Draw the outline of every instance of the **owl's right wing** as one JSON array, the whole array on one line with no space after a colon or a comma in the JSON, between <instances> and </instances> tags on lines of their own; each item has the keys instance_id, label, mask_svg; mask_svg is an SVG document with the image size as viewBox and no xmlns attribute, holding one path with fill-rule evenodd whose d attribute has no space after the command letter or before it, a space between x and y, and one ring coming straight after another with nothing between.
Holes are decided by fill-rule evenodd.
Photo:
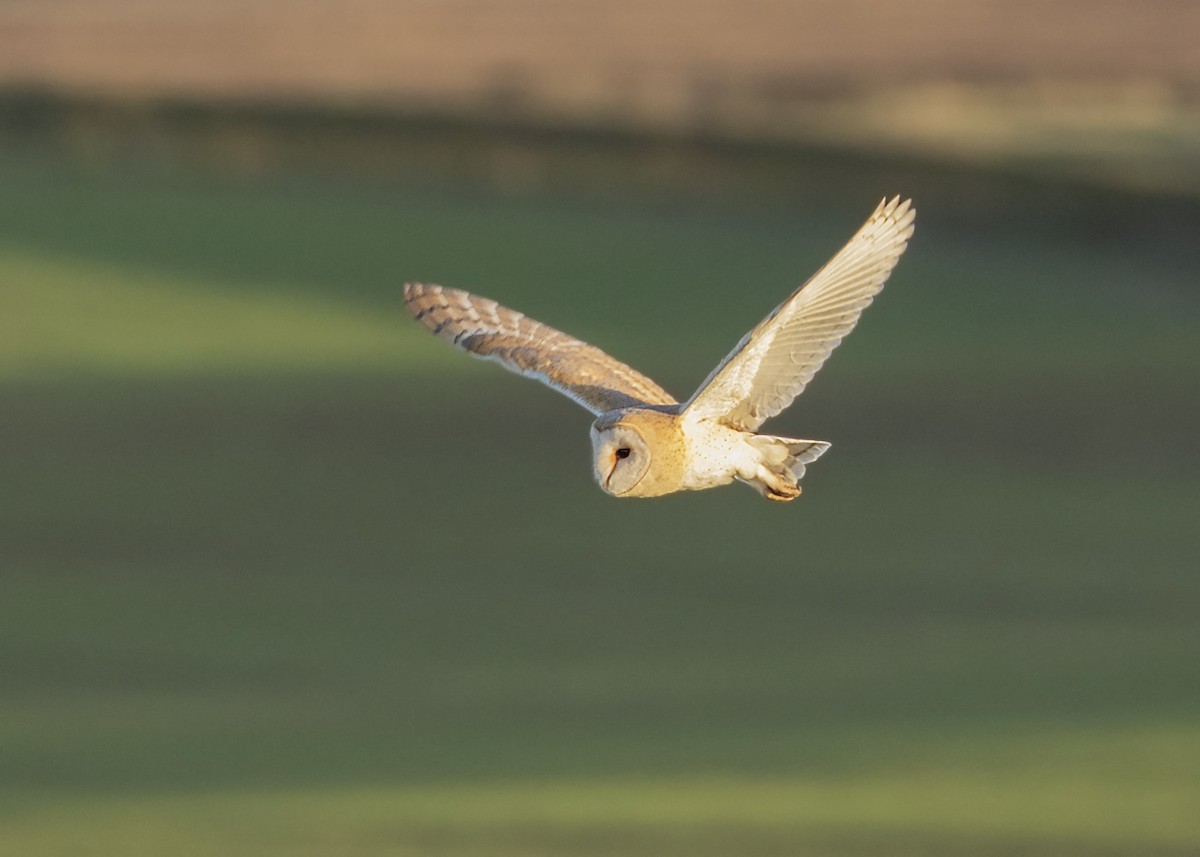
<instances>
[{"instance_id":1,"label":"owl's right wing","mask_svg":"<svg viewBox=\"0 0 1200 857\"><path fill-rule=\"evenodd\" d=\"M743 431L754 431L767 419L780 413L802 392L838 344L852 330L866 306L881 289L912 236L915 212L910 203L897 198L883 201L857 234L817 273L748 333L689 399L682 412L685 417L718 421Z\"/></svg>"},{"instance_id":2,"label":"owl's right wing","mask_svg":"<svg viewBox=\"0 0 1200 857\"><path fill-rule=\"evenodd\" d=\"M423 284L405 284L404 301L419 322L442 339L481 358L495 361L511 371L539 380L563 393L597 415L621 408L644 405L675 405L678 401L650 379L595 347L489 300L464 291Z\"/></svg>"}]
</instances>

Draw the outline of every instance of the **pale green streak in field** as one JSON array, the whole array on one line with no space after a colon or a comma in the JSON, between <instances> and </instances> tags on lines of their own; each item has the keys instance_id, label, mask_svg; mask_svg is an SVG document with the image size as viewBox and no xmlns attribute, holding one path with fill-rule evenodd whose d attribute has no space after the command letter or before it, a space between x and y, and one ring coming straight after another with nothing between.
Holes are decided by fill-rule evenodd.
<instances>
[{"instance_id":1,"label":"pale green streak in field","mask_svg":"<svg viewBox=\"0 0 1200 857\"><path fill-rule=\"evenodd\" d=\"M1052 731L929 741L927 756L899 770L885 763L872 770L826 776L596 778L583 780L532 780L422 787L362 786L219 792L151 797L139 795L57 799L43 807L34 799L0 827L0 847L5 853L248 854L257 852L387 854L424 853L419 845L431 836L457 840L458 852L509 854L551 854L554 837L581 840L620 836L623 853L654 853L664 837L689 853L711 853L711 837L725 835L747 844L762 836L799 847L816 839L829 845L875 832L932 844L1057 842L1065 855L1124 844L1134 853L1200 843L1200 815L1191 811L1200 799L1200 730L1193 726L1145 724L1056 733ZM878 732L857 737L880 747L884 758L912 738Z\"/></svg>"},{"instance_id":2,"label":"pale green streak in field","mask_svg":"<svg viewBox=\"0 0 1200 857\"><path fill-rule=\"evenodd\" d=\"M0 316L0 379L54 373L158 375L163 373L250 372L269 370L424 367L451 354L433 347L422 334L403 316L397 288L397 312L389 316L335 300L256 289L220 288L218 284L150 270L92 262L66 261L0 248L0 287L5 307Z\"/></svg>"}]
</instances>

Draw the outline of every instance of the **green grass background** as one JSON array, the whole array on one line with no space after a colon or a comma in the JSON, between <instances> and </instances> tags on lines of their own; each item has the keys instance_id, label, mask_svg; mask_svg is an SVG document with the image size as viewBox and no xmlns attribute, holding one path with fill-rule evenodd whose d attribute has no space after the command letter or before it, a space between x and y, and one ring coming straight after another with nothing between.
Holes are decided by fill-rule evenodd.
<instances>
[{"instance_id":1,"label":"green grass background","mask_svg":"<svg viewBox=\"0 0 1200 857\"><path fill-rule=\"evenodd\" d=\"M973 219L950 214L909 186L921 211L915 240L884 293L804 397L772 427L835 442L796 503L776 507L739 486L645 502L611 500L591 483L586 413L564 398L441 346L404 316L399 284L413 278L473 289L599 344L685 396L739 337L850 236L878 199L847 199L844 209L557 193L510 197L475 188L292 174L237 179L150 167L99 169L8 152L0 169L0 853L30 855L1194 855L1200 847L1200 591L1197 294L1193 249L1135 227L1154 214L1154 199L1132 197L1109 234L1073 228L1068 204L1059 230L1023 226L1019 194Z\"/></svg>"}]
</instances>

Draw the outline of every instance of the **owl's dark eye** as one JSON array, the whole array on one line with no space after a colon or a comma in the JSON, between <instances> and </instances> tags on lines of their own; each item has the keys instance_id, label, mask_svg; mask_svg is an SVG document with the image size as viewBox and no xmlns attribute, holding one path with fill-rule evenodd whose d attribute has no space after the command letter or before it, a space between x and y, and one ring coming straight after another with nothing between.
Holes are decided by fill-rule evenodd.
<instances>
[{"instance_id":1,"label":"owl's dark eye","mask_svg":"<svg viewBox=\"0 0 1200 857\"><path fill-rule=\"evenodd\" d=\"M628 458L631 453L631 449L627 447L617 448L615 455L620 459Z\"/></svg>"}]
</instances>

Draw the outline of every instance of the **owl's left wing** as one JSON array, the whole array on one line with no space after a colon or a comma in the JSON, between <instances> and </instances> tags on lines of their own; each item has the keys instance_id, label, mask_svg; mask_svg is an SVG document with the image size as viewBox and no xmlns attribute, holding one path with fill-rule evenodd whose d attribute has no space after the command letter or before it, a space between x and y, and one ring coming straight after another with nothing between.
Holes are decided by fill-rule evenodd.
<instances>
[{"instance_id":1,"label":"owl's left wing","mask_svg":"<svg viewBox=\"0 0 1200 857\"><path fill-rule=\"evenodd\" d=\"M423 284L406 284L404 288L405 303L418 321L442 339L481 358L493 360L510 370L541 381L565 394L597 415L616 409L641 405L675 405L678 401L650 379L595 347L489 300L464 291Z\"/></svg>"},{"instance_id":2,"label":"owl's left wing","mask_svg":"<svg viewBox=\"0 0 1200 857\"><path fill-rule=\"evenodd\" d=\"M897 198L883 201L857 234L818 272L753 329L740 342L691 397L681 412L686 417L719 421L741 430L754 431L767 419L780 413L803 391L830 354L855 325L862 312L881 289L913 234L914 208Z\"/></svg>"}]
</instances>

